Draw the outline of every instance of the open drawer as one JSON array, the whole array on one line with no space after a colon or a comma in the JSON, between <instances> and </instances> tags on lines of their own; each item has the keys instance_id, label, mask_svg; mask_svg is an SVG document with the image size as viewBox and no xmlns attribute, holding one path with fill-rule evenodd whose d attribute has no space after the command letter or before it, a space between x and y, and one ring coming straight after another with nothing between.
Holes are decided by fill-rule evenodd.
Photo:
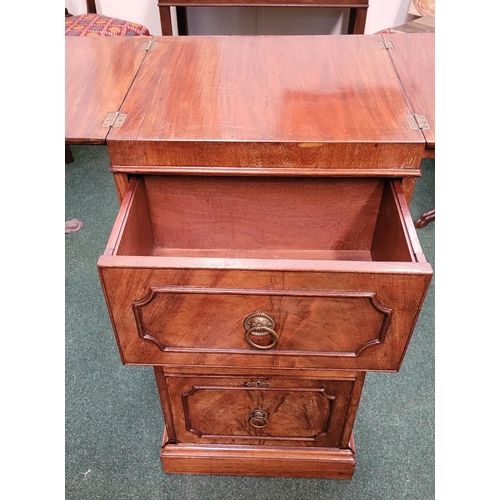
<instances>
[{"instance_id":1,"label":"open drawer","mask_svg":"<svg viewBox=\"0 0 500 500\"><path fill-rule=\"evenodd\" d=\"M297 367L395 371L400 367L432 276L432 270L422 253L399 180L383 178L318 178L146 175L132 178L121 206L105 252L98 261L100 277L122 361L127 364L166 365L170 364L293 368Z\"/></svg>"}]
</instances>

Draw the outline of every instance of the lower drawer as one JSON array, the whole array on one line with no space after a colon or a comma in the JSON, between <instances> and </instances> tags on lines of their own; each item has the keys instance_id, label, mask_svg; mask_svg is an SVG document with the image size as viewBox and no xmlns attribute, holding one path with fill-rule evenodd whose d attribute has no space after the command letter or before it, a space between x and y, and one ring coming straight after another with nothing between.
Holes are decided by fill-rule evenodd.
<instances>
[{"instance_id":1,"label":"lower drawer","mask_svg":"<svg viewBox=\"0 0 500 500\"><path fill-rule=\"evenodd\" d=\"M339 448L346 447L352 432L352 427L364 377L362 373L356 377L347 375L331 380L309 380L275 377L179 377L165 375L159 384L160 393L167 418L167 429L170 443L294 446Z\"/></svg>"}]
</instances>

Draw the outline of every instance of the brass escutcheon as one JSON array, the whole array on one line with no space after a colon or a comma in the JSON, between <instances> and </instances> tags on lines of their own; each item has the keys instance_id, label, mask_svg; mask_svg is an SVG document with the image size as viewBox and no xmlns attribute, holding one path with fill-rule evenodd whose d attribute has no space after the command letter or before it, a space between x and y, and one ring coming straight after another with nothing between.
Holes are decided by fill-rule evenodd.
<instances>
[{"instance_id":1,"label":"brass escutcheon","mask_svg":"<svg viewBox=\"0 0 500 500\"><path fill-rule=\"evenodd\" d=\"M267 381L249 381L244 384L247 387L269 387L272 385Z\"/></svg>"}]
</instances>

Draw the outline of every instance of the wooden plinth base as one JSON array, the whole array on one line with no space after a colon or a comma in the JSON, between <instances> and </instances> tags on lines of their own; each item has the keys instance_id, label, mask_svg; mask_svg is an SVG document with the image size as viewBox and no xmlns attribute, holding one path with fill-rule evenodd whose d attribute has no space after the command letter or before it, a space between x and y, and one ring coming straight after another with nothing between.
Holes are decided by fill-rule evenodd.
<instances>
[{"instance_id":1,"label":"wooden plinth base","mask_svg":"<svg viewBox=\"0 0 500 500\"><path fill-rule=\"evenodd\" d=\"M281 447L217 445L164 444L160 455L164 471L168 473L255 476L307 478L344 479L352 479L356 462L353 436L351 436L348 449ZM163 443L167 440L165 433Z\"/></svg>"}]
</instances>

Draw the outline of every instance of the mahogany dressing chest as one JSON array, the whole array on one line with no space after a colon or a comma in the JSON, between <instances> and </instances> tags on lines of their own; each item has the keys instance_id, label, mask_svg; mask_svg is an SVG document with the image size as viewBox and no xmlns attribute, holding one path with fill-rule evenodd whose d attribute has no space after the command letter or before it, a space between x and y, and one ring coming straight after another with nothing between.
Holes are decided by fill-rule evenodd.
<instances>
[{"instance_id":1,"label":"mahogany dressing chest","mask_svg":"<svg viewBox=\"0 0 500 500\"><path fill-rule=\"evenodd\" d=\"M106 248L98 262L99 275L123 364L154 366L165 421L160 456L165 472L351 479L356 461L353 429L366 371L399 371L433 273L422 252L408 207L433 126L433 116L424 116L409 91L397 64L410 64L397 48L415 40L411 35L367 36L219 37L148 37L141 53L137 41L67 41L73 47L102 47L131 51L107 63L108 76L98 86L92 72L93 92L80 102L102 107L97 136L90 127L69 135L67 117L67 141L106 142L121 206ZM434 37L424 35L415 54L433 54ZM416 62L417 71L433 71L433 55ZM423 96L433 107L433 91Z\"/></svg>"}]
</instances>

